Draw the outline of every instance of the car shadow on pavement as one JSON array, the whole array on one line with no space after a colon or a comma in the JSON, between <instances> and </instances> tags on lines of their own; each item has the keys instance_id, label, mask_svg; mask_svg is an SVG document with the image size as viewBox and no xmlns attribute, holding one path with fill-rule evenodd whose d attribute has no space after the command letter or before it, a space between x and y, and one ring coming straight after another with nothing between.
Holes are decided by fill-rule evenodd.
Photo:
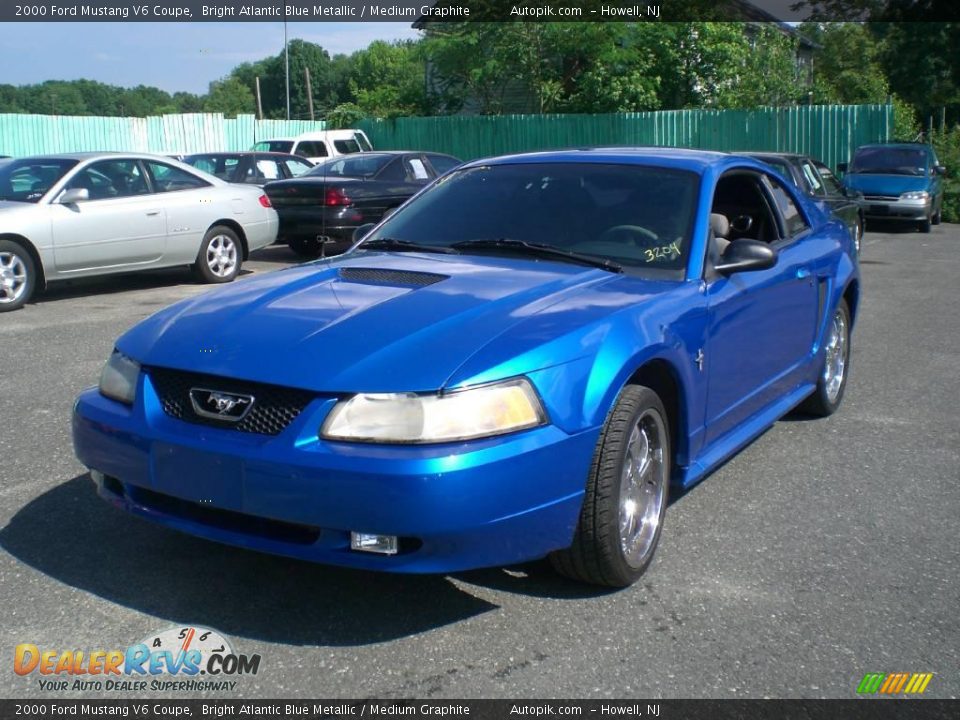
<instances>
[{"instance_id":1,"label":"car shadow on pavement","mask_svg":"<svg viewBox=\"0 0 960 720\"><path fill-rule=\"evenodd\" d=\"M335 568L229 547L178 533L120 512L98 498L86 473L51 489L21 508L0 532L0 546L23 563L67 585L92 593L109 601L175 623L190 623L210 627L231 635L291 645L350 646L370 644L418 634L477 616L498 607L462 590L443 576L394 575Z\"/></svg>"}]
</instances>

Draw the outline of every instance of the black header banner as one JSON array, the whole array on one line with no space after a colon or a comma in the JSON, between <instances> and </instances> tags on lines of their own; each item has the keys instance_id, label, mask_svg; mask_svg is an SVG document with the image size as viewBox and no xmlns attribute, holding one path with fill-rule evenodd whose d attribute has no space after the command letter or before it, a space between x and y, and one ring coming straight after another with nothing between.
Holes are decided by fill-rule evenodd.
<instances>
[{"instance_id":1,"label":"black header banner","mask_svg":"<svg viewBox=\"0 0 960 720\"><path fill-rule=\"evenodd\" d=\"M909 700L892 698L872 700L475 700L307 700L303 699L269 700L21 700L0 700L0 719L96 718L121 717L142 720L245 718L279 718L285 720L348 720L355 718L374 720L404 718L411 720L449 720L453 718L470 718L474 720L533 720L562 717L607 719L613 717L655 720L926 720L956 719L960 713L960 700Z\"/></svg>"},{"instance_id":2,"label":"black header banner","mask_svg":"<svg viewBox=\"0 0 960 720\"><path fill-rule=\"evenodd\" d=\"M858 20L879 21L943 21L960 19L960 3L955 0L475 0L159 0L4 0L0 5L0 22L188 22L250 21L255 22L400 22L419 25L441 22L532 22L742 21Z\"/></svg>"}]
</instances>

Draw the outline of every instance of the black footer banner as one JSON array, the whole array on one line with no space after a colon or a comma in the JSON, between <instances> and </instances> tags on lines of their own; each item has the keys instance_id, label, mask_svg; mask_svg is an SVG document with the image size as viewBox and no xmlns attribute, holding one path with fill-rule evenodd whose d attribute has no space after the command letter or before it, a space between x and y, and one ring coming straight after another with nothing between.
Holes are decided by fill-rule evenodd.
<instances>
[{"instance_id":1,"label":"black footer banner","mask_svg":"<svg viewBox=\"0 0 960 720\"><path fill-rule=\"evenodd\" d=\"M93 718L179 719L188 718L272 718L312 720L360 718L374 720L401 718L440 720L467 718L485 720L521 718L647 718L653 720L886 720L891 719L922 720L960 717L960 700L883 699L837 700L500 700L347 700L181 700L40 700L32 701L0 700L0 719Z\"/></svg>"}]
</instances>

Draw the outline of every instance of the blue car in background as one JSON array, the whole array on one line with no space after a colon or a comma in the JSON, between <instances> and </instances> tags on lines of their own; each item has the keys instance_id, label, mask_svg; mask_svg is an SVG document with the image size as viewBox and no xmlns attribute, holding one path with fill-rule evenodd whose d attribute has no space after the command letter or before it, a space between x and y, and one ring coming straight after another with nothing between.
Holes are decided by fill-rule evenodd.
<instances>
[{"instance_id":1,"label":"blue car in background","mask_svg":"<svg viewBox=\"0 0 960 720\"><path fill-rule=\"evenodd\" d=\"M927 233L941 221L943 194L942 176L947 169L939 164L932 145L917 143L887 143L866 145L858 147L850 164L839 164L838 169L844 173L843 184L848 190L862 193L861 207L865 218L915 222L921 232Z\"/></svg>"},{"instance_id":2,"label":"blue car in background","mask_svg":"<svg viewBox=\"0 0 960 720\"><path fill-rule=\"evenodd\" d=\"M545 557L570 578L608 586L627 586L649 566L661 533L669 491L692 486L798 404L817 416L837 410L848 379L851 335L860 299L860 279L852 238L845 226L763 164L748 158L700 151L619 148L518 155L468 163L439 179L378 225L344 255L265 274L165 308L120 337L97 386L79 395L72 420L75 449L104 499L127 512L212 540L323 563L395 572L435 573L511 564Z\"/></svg>"}]
</instances>

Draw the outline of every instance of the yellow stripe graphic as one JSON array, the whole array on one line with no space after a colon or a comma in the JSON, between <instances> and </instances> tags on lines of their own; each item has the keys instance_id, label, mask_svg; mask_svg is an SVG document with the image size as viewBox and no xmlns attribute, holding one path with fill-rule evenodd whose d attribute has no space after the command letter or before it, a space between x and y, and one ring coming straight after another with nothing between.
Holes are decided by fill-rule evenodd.
<instances>
[{"instance_id":1,"label":"yellow stripe graphic","mask_svg":"<svg viewBox=\"0 0 960 720\"><path fill-rule=\"evenodd\" d=\"M926 690L927 686L934 675L931 673L927 673L924 679L915 691L917 694L922 693Z\"/></svg>"},{"instance_id":2,"label":"yellow stripe graphic","mask_svg":"<svg viewBox=\"0 0 960 720\"><path fill-rule=\"evenodd\" d=\"M913 693L915 688L919 685L922 680L922 675L915 673L911 676L910 680L904 690L904 693L908 694Z\"/></svg>"}]
</instances>

